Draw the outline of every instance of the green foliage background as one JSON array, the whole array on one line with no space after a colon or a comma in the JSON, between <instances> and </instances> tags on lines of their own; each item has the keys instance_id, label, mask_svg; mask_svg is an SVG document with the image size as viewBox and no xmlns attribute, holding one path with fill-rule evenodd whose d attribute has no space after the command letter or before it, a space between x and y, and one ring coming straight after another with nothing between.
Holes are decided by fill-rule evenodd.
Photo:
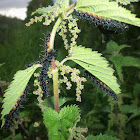
<instances>
[{"instance_id":1,"label":"green foliage background","mask_svg":"<svg viewBox=\"0 0 140 140\"><path fill-rule=\"evenodd\" d=\"M108 42L116 45L116 49L121 45L132 46L130 47L125 47L119 50L108 50L109 44L104 43L104 37L100 32L94 25L89 23L85 21L78 22L79 26L82 30L77 41L77 45L82 44L83 46L87 46L102 53L110 62L111 66L115 68L121 87L122 92L119 96L119 100L116 105L109 97L104 96L104 92L99 89L95 84L89 80L85 85L85 88L82 93L82 102L80 103L75 101L75 91L74 87L69 91L65 91L65 85L61 85L61 96L68 97L72 99L65 104L78 104L81 109L81 121L77 124L81 127L88 127L88 132L86 135L92 134L93 135L99 135L100 133L116 137L122 140L127 139L133 140L131 139L139 140L140 130L140 107L140 73L139 69L140 51L140 28L132 26L129 26L129 30L124 32L120 32L117 34L111 35L110 39L114 41ZM44 43L40 38L44 38L44 35L41 33L46 33L51 30L52 26L48 27L44 26L40 23L34 24L30 27L26 28L25 24L31 17L31 13L40 7L45 7L53 3L51 0L32 0L28 6L27 17L24 21L14 18L15 19L0 16L0 64L5 63L0 68L0 82L3 81L11 82L13 76L17 70L24 69L26 65L35 60L39 60L39 55L42 49L39 45ZM38 106L35 95L30 95L29 98L30 102L26 102L24 105L25 109L21 109L21 112L19 116L29 134L30 139L36 139L37 136L41 139L46 139L47 135L47 130L43 124L43 120L42 116L41 111ZM0 139L9 139L12 137L15 139L23 139L24 133L20 126L19 127L15 121L15 125L11 129L11 133L0 130ZM63 47L63 42L57 34L55 42L55 47L57 50L57 59L62 60L65 55L67 55ZM137 14L138 17L140 17L140 2L134 3L127 6L128 9ZM72 62L68 62L71 66L79 68L79 66ZM34 90L32 83L33 79L31 79L30 86L32 91ZM122 64L114 60L120 60L124 60ZM6 85L2 87L6 90ZM0 100L2 97L0 94ZM50 87L52 86L50 83ZM0 105L2 106L2 102Z\"/></svg>"}]
</instances>

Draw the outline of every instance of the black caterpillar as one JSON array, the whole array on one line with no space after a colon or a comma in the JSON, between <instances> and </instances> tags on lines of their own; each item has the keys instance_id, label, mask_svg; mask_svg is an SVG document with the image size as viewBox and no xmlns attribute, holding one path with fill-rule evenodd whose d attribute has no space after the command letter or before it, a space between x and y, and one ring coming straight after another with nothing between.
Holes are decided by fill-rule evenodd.
<instances>
[{"instance_id":1,"label":"black caterpillar","mask_svg":"<svg viewBox=\"0 0 140 140\"><path fill-rule=\"evenodd\" d=\"M107 95L110 96L108 95L112 96L116 101L118 101L118 97L117 97L116 93L113 92L113 91L108 88L107 87L104 83L100 82L96 77L89 73L90 72L85 71L85 75L97 84L98 86L99 87L104 91L109 94Z\"/></svg>"},{"instance_id":2,"label":"black caterpillar","mask_svg":"<svg viewBox=\"0 0 140 140\"><path fill-rule=\"evenodd\" d=\"M79 18L77 19L82 19L87 20L91 23L94 23L98 28L101 32L102 33L106 36L106 42L110 41L109 40L109 35L112 34L117 33L119 29L120 30L124 30L129 29L127 28L129 27L124 24L118 21L110 19L111 20L107 19L103 19L102 17L96 15L89 12L81 11L77 11L74 9L73 13L74 17Z\"/></svg>"},{"instance_id":3,"label":"black caterpillar","mask_svg":"<svg viewBox=\"0 0 140 140\"><path fill-rule=\"evenodd\" d=\"M90 21L88 22L93 23L97 26L101 26L105 28L103 29L112 30L114 29L114 32L118 31L115 29L119 29L124 30L128 28L126 25L118 21L110 19L111 20L107 19L103 19L102 17L96 15L89 12L81 11L76 11L74 8L73 14L74 16L80 19L84 19Z\"/></svg>"},{"instance_id":4,"label":"black caterpillar","mask_svg":"<svg viewBox=\"0 0 140 140\"><path fill-rule=\"evenodd\" d=\"M17 102L14 106L9 113L9 114L6 115L5 123L3 127L6 131L7 131L10 126L11 126L11 122L12 118L16 118L16 117L19 113L19 109L22 108L21 105L24 100L25 98L26 100L26 95L29 94L28 92L30 88L29 89L28 83L24 91L20 97ZM35 64L41 64L41 62L40 61L36 61L36 62L26 65L25 68L26 68L30 67Z\"/></svg>"},{"instance_id":5,"label":"black caterpillar","mask_svg":"<svg viewBox=\"0 0 140 140\"><path fill-rule=\"evenodd\" d=\"M11 122L12 118L17 118L15 117L19 114L19 110L21 107L21 105L24 100L25 99L27 94L28 94L29 89L28 85L27 85L24 91L20 97L17 102L14 106L9 113L10 114L7 114L5 119L5 123L3 127L6 132L11 125Z\"/></svg>"},{"instance_id":6,"label":"black caterpillar","mask_svg":"<svg viewBox=\"0 0 140 140\"><path fill-rule=\"evenodd\" d=\"M46 35L45 42L45 47L44 45L45 49L45 53L42 63L43 63L43 67L40 74L40 83L42 90L47 98L49 96L49 92L47 83L46 82L48 79L48 74L47 73L52 60L54 58L55 54L55 50L52 50L48 51L49 46L50 44L49 45L50 39L50 33Z\"/></svg>"}]
</instances>

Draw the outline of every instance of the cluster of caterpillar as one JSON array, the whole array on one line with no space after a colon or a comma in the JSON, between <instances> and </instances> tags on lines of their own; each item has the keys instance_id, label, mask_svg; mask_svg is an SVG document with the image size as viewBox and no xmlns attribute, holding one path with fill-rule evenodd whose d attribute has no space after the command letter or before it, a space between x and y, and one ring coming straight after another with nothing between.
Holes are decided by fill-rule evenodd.
<instances>
[{"instance_id":1,"label":"cluster of caterpillar","mask_svg":"<svg viewBox=\"0 0 140 140\"><path fill-rule=\"evenodd\" d=\"M55 55L55 51L53 50L48 51L50 39L50 33L46 35L45 42L45 46L44 44L45 50L45 54L43 60L39 61L37 61L28 65L25 66L25 68L31 67L34 64L41 64L43 65L40 75L40 84L42 88L43 91L47 97L49 96L48 87L46 83L46 80L48 80L48 75L47 73L52 60ZM28 93L29 88L28 85L27 85L24 92L22 94L15 105L14 106L9 113L10 114L7 114L5 119L5 123L3 127L5 130L9 130L8 129L11 125L11 121L14 116L16 118L19 113L19 109L21 108L21 105L24 100L26 97L26 96Z\"/></svg>"},{"instance_id":2,"label":"cluster of caterpillar","mask_svg":"<svg viewBox=\"0 0 140 140\"><path fill-rule=\"evenodd\" d=\"M10 124L13 117L16 118L19 113L19 110L21 107L22 102L26 99L26 95L30 93L28 93L29 89L29 88L28 83L24 91L20 97L17 102L14 106L9 113L10 114L7 114L5 119L5 123L3 127L5 130L9 130L7 129L12 125ZM40 64L41 62L40 61L36 61L36 62L26 65L25 68L31 67L32 65L36 64Z\"/></svg>"},{"instance_id":3,"label":"cluster of caterpillar","mask_svg":"<svg viewBox=\"0 0 140 140\"><path fill-rule=\"evenodd\" d=\"M90 21L90 23L95 23L96 26L101 26L105 28L103 29L111 30L115 29L115 32L117 31L116 29L119 29L124 30L128 28L126 25L118 21L110 19L111 20L107 19L103 19L102 17L96 15L89 12L81 11L76 11L74 8L73 14L74 16L80 19L84 19Z\"/></svg>"},{"instance_id":4,"label":"cluster of caterpillar","mask_svg":"<svg viewBox=\"0 0 140 140\"><path fill-rule=\"evenodd\" d=\"M109 94L107 95L110 96L108 95L112 96L116 101L118 101L118 97L117 96L113 91L108 88L107 87L107 86L94 76L88 72L86 71L85 70L85 75L97 84L98 86L99 87L104 91Z\"/></svg>"},{"instance_id":5,"label":"cluster of caterpillar","mask_svg":"<svg viewBox=\"0 0 140 140\"><path fill-rule=\"evenodd\" d=\"M46 35L45 42L45 46L44 44L45 50L45 54L42 62L43 66L40 74L40 85L42 89L42 90L47 98L49 96L49 92L47 83L46 82L48 79L48 74L47 73L52 60L54 58L55 54L55 50L51 49L53 50L48 51L48 50L50 43L49 44L50 40L50 33Z\"/></svg>"},{"instance_id":6,"label":"cluster of caterpillar","mask_svg":"<svg viewBox=\"0 0 140 140\"><path fill-rule=\"evenodd\" d=\"M124 30L128 29L128 25L127 27L125 24L115 20L109 19L105 19L92 13L83 11L77 11L74 9L73 13L74 17L79 18L77 19L82 19L87 20L91 23L94 23L98 28L101 32L102 33L106 36L107 40L106 42L110 41L109 40L109 35L115 33L117 33L118 30Z\"/></svg>"},{"instance_id":7,"label":"cluster of caterpillar","mask_svg":"<svg viewBox=\"0 0 140 140\"><path fill-rule=\"evenodd\" d=\"M9 114L6 115L5 122L4 126L3 127L5 131L6 129L6 132L11 125L11 122L12 118L17 118L15 117L19 114L19 110L21 107L21 105L24 100L26 97L26 96L28 93L29 88L28 85L27 85L24 91L20 97L17 102L14 106L9 113Z\"/></svg>"},{"instance_id":8,"label":"cluster of caterpillar","mask_svg":"<svg viewBox=\"0 0 140 140\"><path fill-rule=\"evenodd\" d=\"M50 34L48 34L45 39L45 46L44 44L45 50L45 54L43 60L39 61L37 61L28 65L25 66L25 68L31 67L34 64L41 64L43 65L40 75L40 84L42 88L43 91L47 97L49 96L48 87L46 83L46 80L48 80L47 77L48 79L48 75L47 73L52 60L55 55L55 51L53 50L48 51L50 39ZM20 97L17 102L14 106L9 113L10 114L7 114L5 119L5 123L3 127L5 130L9 130L7 129L11 126L11 122L12 118L16 117L14 118L16 118L19 113L19 109L21 108L21 105L24 100L26 97L26 96L28 93L29 88L28 85L27 85L25 90Z\"/></svg>"}]
</instances>

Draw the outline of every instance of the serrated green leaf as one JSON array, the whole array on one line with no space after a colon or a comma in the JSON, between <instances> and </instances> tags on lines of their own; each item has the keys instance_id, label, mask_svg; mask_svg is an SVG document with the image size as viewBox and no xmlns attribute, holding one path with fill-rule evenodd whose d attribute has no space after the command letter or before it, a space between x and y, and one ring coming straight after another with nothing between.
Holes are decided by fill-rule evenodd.
<instances>
[{"instance_id":1,"label":"serrated green leaf","mask_svg":"<svg viewBox=\"0 0 140 140\"><path fill-rule=\"evenodd\" d=\"M140 59L129 56L124 56L120 54L119 54L115 56L111 56L109 59L114 65L120 79L121 79L122 69L123 66L129 66L136 67L140 68Z\"/></svg>"},{"instance_id":2,"label":"serrated green leaf","mask_svg":"<svg viewBox=\"0 0 140 140\"><path fill-rule=\"evenodd\" d=\"M136 2L140 1L140 0L117 0L118 2L124 5L130 4L132 2Z\"/></svg>"},{"instance_id":3,"label":"serrated green leaf","mask_svg":"<svg viewBox=\"0 0 140 140\"><path fill-rule=\"evenodd\" d=\"M103 53L109 54L116 55L124 48L128 47L132 47L128 45L121 45L119 46L116 42L112 41L111 41L107 43L106 49Z\"/></svg>"},{"instance_id":4,"label":"serrated green leaf","mask_svg":"<svg viewBox=\"0 0 140 140\"><path fill-rule=\"evenodd\" d=\"M46 14L54 11L55 12L63 12L62 9L64 9L68 7L69 5L69 0L57 0L54 5L55 6L50 6L50 5L47 7L38 8L37 10L32 13L32 15L36 13L41 14ZM59 10L60 8L61 10L62 11Z\"/></svg>"},{"instance_id":5,"label":"serrated green leaf","mask_svg":"<svg viewBox=\"0 0 140 140\"><path fill-rule=\"evenodd\" d=\"M118 75L121 80L122 78L121 79L122 71L122 67L125 66L131 66L138 67L139 69L140 65L140 59L132 57L133 56L124 56L121 54L120 53L121 50L126 47L132 47L128 45L121 45L119 46L116 42L112 41L110 41L107 45L106 49L103 53L107 54L111 54L111 56L109 58L110 61L113 62L114 65Z\"/></svg>"},{"instance_id":6,"label":"serrated green leaf","mask_svg":"<svg viewBox=\"0 0 140 140\"><path fill-rule=\"evenodd\" d=\"M76 10L81 11L83 11L93 13L104 18L111 19L126 23L140 27L140 18L137 18L136 15L131 13L132 12L123 7L119 6L117 2L109 2L109 0L79 0L77 1Z\"/></svg>"},{"instance_id":7,"label":"serrated green leaf","mask_svg":"<svg viewBox=\"0 0 140 140\"><path fill-rule=\"evenodd\" d=\"M8 87L8 88L5 93L4 95L5 99L4 97L3 102L4 104L2 106L3 109L1 113L3 115L1 116L2 122L2 126L0 127L3 127L5 121L4 116L9 113L12 108L13 108L17 101L20 97L22 93L23 93L26 86L29 80L34 72L38 67L42 67L42 65L38 64L36 64L24 70L20 70L15 74L13 79L14 79Z\"/></svg>"},{"instance_id":8,"label":"serrated green leaf","mask_svg":"<svg viewBox=\"0 0 140 140\"><path fill-rule=\"evenodd\" d=\"M86 138L86 140L119 140L115 137L109 136L106 134L102 135L101 133L100 135L96 136L91 135Z\"/></svg>"},{"instance_id":9,"label":"serrated green leaf","mask_svg":"<svg viewBox=\"0 0 140 140\"><path fill-rule=\"evenodd\" d=\"M63 12L62 9L66 9L69 5L69 0L57 0L54 4L54 6L50 6L50 5L47 7L38 8L37 10L32 13L32 15L36 13L41 14L46 14L54 11L55 12L60 12L60 8L62 13Z\"/></svg>"},{"instance_id":10,"label":"serrated green leaf","mask_svg":"<svg viewBox=\"0 0 140 140\"><path fill-rule=\"evenodd\" d=\"M61 126L59 119L59 114L54 110L50 108L49 108L44 112L43 117L44 115L44 123L48 129L49 130L49 134L48 135L50 140L51 140L53 136L54 139L55 140L59 139L61 134L60 133L58 130L62 127Z\"/></svg>"},{"instance_id":11,"label":"serrated green leaf","mask_svg":"<svg viewBox=\"0 0 140 140\"><path fill-rule=\"evenodd\" d=\"M92 51L90 48L86 48L81 46L75 46L73 50L73 54L72 55L69 59L73 60L75 62L91 73L93 75L103 82L104 83L113 90L116 94L120 93L120 86L118 85L116 77L114 76L113 75L114 70L113 69L109 67L108 61L103 57L101 57L101 54L96 51Z\"/></svg>"},{"instance_id":12,"label":"serrated green leaf","mask_svg":"<svg viewBox=\"0 0 140 140\"><path fill-rule=\"evenodd\" d=\"M79 118L77 117L81 114L79 114L80 110L79 110L78 106L72 105L71 106L67 106L66 108L66 106L62 108L59 114L59 116L61 119L62 131L64 132L68 130L66 127L68 127L72 128L76 122L77 122Z\"/></svg>"},{"instance_id":13,"label":"serrated green leaf","mask_svg":"<svg viewBox=\"0 0 140 140\"><path fill-rule=\"evenodd\" d=\"M74 106L68 106L61 109L59 114L54 110L50 108L49 108L44 112L43 116L44 120L44 124L45 124L49 131L48 136L49 136L49 140L65 140L69 138L70 134L68 128L73 127L77 123L79 114L79 108L77 106L73 105Z\"/></svg>"},{"instance_id":14,"label":"serrated green leaf","mask_svg":"<svg viewBox=\"0 0 140 140\"><path fill-rule=\"evenodd\" d=\"M34 15L36 13L41 14L45 14L51 11L52 11L53 6L52 8L52 6L47 6L49 7L45 7L39 8L30 15Z\"/></svg>"}]
</instances>

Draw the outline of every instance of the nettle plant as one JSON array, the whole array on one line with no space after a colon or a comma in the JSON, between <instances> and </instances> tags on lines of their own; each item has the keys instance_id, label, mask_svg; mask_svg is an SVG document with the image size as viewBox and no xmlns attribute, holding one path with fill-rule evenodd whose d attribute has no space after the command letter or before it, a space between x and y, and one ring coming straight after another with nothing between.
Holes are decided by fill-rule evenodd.
<instances>
[{"instance_id":1,"label":"nettle plant","mask_svg":"<svg viewBox=\"0 0 140 140\"><path fill-rule=\"evenodd\" d=\"M21 70L16 73L13 80L4 95L2 110L1 115L2 113L2 126L1 127L7 130L13 117L17 117L19 108L26 97L29 88L28 83L33 73L35 78L34 84L38 89L32 93L39 96L38 97L39 106L42 110L44 123L48 131L48 136L50 140L54 140L77 139L86 139L82 133L87 133L87 128L76 127L77 122L80 121L80 108L76 105L65 106L60 109L60 105L66 101L59 102L59 93L61 96L61 92L58 87L63 83L67 84L65 89L70 90L73 82L77 84L76 91L76 100L81 102L81 94L84 87L83 82L87 82L85 77L80 77L80 70L71 67L64 64L66 61L71 60L78 64L86 70L86 75L92 79L95 83L109 95L113 97L117 101L118 99L116 94L121 93L120 86L117 82L117 78L113 75L114 71L109 65L108 61L103 57L101 56L102 54L89 48L86 48L81 45L77 45L76 39L78 38L78 33L80 33L80 30L77 25L77 21L80 19L88 20L91 24L95 24L102 32L107 35L111 33L115 33L119 30L125 30L129 28L123 23L134 25L140 27L140 19L130 12L123 7L118 5L128 4L137 0L110 1L108 0L77 0L77 3L73 3L72 5L69 5L69 0L57 0L54 5L37 9L32 15L36 14L40 14L40 16L36 16L29 21L25 26L30 26L31 24L43 21L43 25L48 26L50 25L52 21L56 21L51 32L46 35L44 40L45 44L43 46L45 49L43 58L39 61L29 65L27 67L25 70ZM56 53L54 44L56 33L58 33L62 38L64 42L64 48L68 51L68 55L60 62L55 59ZM54 109L43 105L43 95L47 98L49 95L49 90L48 84L50 78L53 82L54 104ZM97 137L104 138L109 138L109 136L103 135L105 136L100 135ZM41 71L39 73L35 73L37 68L41 68ZM90 136L86 138L91 140L95 136ZM71 43L67 38L67 35L69 35L71 39ZM70 74L70 78L66 77Z\"/></svg>"}]
</instances>

